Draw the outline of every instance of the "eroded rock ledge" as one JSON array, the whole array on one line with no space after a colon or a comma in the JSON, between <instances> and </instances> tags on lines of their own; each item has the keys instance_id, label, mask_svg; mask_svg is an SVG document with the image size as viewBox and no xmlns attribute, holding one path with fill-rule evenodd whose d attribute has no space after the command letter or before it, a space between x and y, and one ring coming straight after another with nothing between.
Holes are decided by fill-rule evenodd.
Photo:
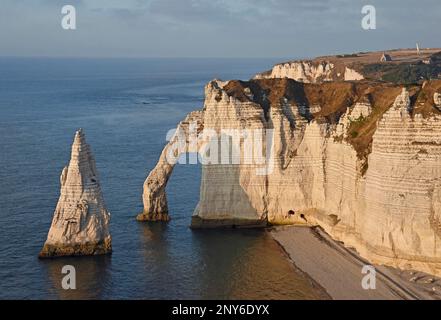
<instances>
[{"instance_id":1,"label":"eroded rock ledge","mask_svg":"<svg viewBox=\"0 0 441 320\"><path fill-rule=\"evenodd\" d=\"M84 133L80 129L75 135L69 165L64 168L60 177L61 189L60 197L56 207L47 239L39 255L40 258L61 256L94 255L110 253L112 251L111 238L109 231L110 214L106 208L100 186L94 158L89 146L86 142Z\"/></svg>"},{"instance_id":2,"label":"eroded rock ledge","mask_svg":"<svg viewBox=\"0 0 441 320\"><path fill-rule=\"evenodd\" d=\"M320 84L307 84L288 79L257 79L249 81L212 81L205 87L205 101L203 110L191 114L177 126L185 132L190 119L197 119L199 129L219 131L223 129L272 129L271 144L268 149L274 169L266 175L256 174L256 164L203 164L200 199L193 216L193 227L238 226L259 226L271 224L299 224L320 225L335 238L355 247L366 258L375 263L418 269L435 274L441 274L441 226L441 116L440 107L441 81L428 81L421 85L401 85L370 81L348 82L328 82ZM164 215L168 215L165 187L174 166L164 162L169 143L144 184L144 213L139 218L149 220L163 220Z\"/></svg>"}]
</instances>

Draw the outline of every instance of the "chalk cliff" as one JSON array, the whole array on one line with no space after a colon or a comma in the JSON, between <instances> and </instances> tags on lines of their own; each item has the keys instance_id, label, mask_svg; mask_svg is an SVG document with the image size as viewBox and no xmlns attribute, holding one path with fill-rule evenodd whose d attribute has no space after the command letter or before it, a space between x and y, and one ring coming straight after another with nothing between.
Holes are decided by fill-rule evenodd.
<instances>
[{"instance_id":1,"label":"chalk cliff","mask_svg":"<svg viewBox=\"0 0 441 320\"><path fill-rule=\"evenodd\" d=\"M272 224L297 224L320 225L332 236L355 248L372 262L417 269L441 275L441 122L440 101L441 81L435 80L419 85L403 85L371 81L345 82L301 83L288 78L242 81L213 81L206 85L204 109L187 117L178 127L186 127L192 118L197 120L199 132L209 130L225 136L230 129L233 142L228 150L238 149L240 162L202 164L200 199L192 218L192 227L245 226L262 226ZM165 197L165 185L174 167L164 163L165 153L173 145L172 140L165 148L157 165L150 174L144 186L144 218L168 213ZM247 161L246 142L243 133L259 132L263 130L265 162ZM181 152L189 152L189 147L182 147ZM242 132L238 138L234 129ZM202 143L199 139L196 146L201 147Z\"/></svg>"},{"instance_id":2,"label":"chalk cliff","mask_svg":"<svg viewBox=\"0 0 441 320\"><path fill-rule=\"evenodd\" d=\"M340 64L336 62L332 62L328 60L317 61L309 60L303 61L294 61L276 65L269 71L265 73L256 74L255 79L287 78L306 83L318 83L326 81L344 80L348 81L355 80L363 80L364 76L359 72L349 67Z\"/></svg>"},{"instance_id":3,"label":"chalk cliff","mask_svg":"<svg viewBox=\"0 0 441 320\"><path fill-rule=\"evenodd\" d=\"M410 83L437 78L441 78L441 49L438 48L434 49L425 49L418 52L413 49L407 49L391 50L384 52L363 52L352 54L319 57L314 59L296 60L277 64L270 70L258 74L253 78L258 79L287 78L306 83L319 83L327 81L357 81L366 79L371 80L383 80L396 83ZM391 61L381 61L381 56L386 53L391 59Z\"/></svg>"},{"instance_id":4,"label":"chalk cliff","mask_svg":"<svg viewBox=\"0 0 441 320\"><path fill-rule=\"evenodd\" d=\"M68 166L63 169L60 179L61 187L61 193L55 211L47 239L39 255L42 258L59 256L88 255L106 254L111 252L111 237L109 231L110 214L106 208L100 186L94 158L89 145L86 142L84 133L80 130L76 132L71 151L71 158Z\"/></svg>"}]
</instances>

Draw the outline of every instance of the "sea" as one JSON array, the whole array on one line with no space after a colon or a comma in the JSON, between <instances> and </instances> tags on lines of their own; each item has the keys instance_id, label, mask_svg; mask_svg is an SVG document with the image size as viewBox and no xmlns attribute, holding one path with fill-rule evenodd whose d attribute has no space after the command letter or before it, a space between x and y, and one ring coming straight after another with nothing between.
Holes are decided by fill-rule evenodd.
<instances>
[{"instance_id":1,"label":"sea","mask_svg":"<svg viewBox=\"0 0 441 320\"><path fill-rule=\"evenodd\" d=\"M166 135L188 112L203 108L205 83L213 79L248 79L258 72L269 69L278 59L128 59L22 58L0 57L0 299L314 299L323 295L306 275L294 267L284 252L265 230L224 229L220 230L193 230L189 228L192 213L198 202L201 171L200 165L177 165L167 187L171 221L167 223L136 222L135 216L142 211L142 185L149 172L154 166L166 141ZM60 191L60 173L68 163L74 134L79 127L83 129L94 154L107 207L111 214L112 255L39 260L37 256L46 239ZM62 267L69 264L75 268L76 289L62 289Z\"/></svg>"}]
</instances>

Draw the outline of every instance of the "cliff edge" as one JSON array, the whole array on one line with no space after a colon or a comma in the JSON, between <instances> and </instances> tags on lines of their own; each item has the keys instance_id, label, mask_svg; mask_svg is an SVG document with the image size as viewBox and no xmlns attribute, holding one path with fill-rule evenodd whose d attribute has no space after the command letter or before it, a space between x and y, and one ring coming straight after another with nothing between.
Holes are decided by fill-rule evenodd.
<instances>
[{"instance_id":1,"label":"cliff edge","mask_svg":"<svg viewBox=\"0 0 441 320\"><path fill-rule=\"evenodd\" d=\"M277 64L270 70L257 74L254 79L287 78L307 83L318 83L328 81L342 81L377 80L398 83L414 83L426 80L435 79L441 79L441 49L437 48L430 49L422 49L418 51L414 49L399 49L386 51L372 52L363 52L330 56L325 56L312 59L295 60Z\"/></svg>"}]
</instances>

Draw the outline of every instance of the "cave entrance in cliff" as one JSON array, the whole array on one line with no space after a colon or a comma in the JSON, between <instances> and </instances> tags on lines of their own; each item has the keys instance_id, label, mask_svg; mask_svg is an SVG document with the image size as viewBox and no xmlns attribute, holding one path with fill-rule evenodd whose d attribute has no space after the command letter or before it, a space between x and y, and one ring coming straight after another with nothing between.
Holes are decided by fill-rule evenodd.
<instances>
[{"instance_id":1,"label":"cave entrance in cliff","mask_svg":"<svg viewBox=\"0 0 441 320\"><path fill-rule=\"evenodd\" d=\"M191 164L188 158L195 155L191 153L186 153L181 155L183 161L182 161L175 166L166 187L168 207L172 221L176 221L186 227L191 223L191 218L196 207L199 201L202 169L202 165L198 162L197 164Z\"/></svg>"}]
</instances>

